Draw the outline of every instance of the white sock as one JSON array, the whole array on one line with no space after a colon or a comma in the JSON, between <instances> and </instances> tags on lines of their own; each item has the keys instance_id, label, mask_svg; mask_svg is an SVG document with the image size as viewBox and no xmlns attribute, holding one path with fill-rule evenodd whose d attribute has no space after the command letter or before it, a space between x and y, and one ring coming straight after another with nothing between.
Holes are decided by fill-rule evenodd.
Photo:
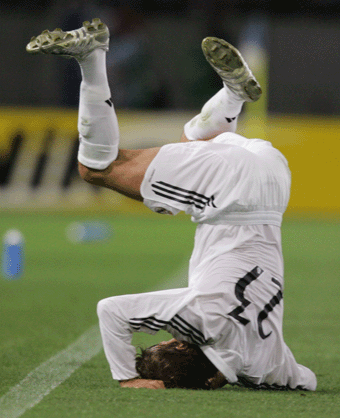
<instances>
[{"instance_id":1,"label":"white sock","mask_svg":"<svg viewBox=\"0 0 340 418\"><path fill-rule=\"evenodd\" d=\"M78 127L80 144L78 154L78 161L87 167L95 169L102 170L106 168L117 158L119 142L119 130L118 123L113 104L111 100L111 94L107 78L106 67L106 52L101 49L96 49L84 59L78 61L80 65L82 76L82 80L80 88L80 95L78 119Z\"/></svg>"},{"instance_id":2,"label":"white sock","mask_svg":"<svg viewBox=\"0 0 340 418\"><path fill-rule=\"evenodd\" d=\"M192 141L200 139L206 139L214 137L224 132L235 132L237 127L237 119L242 109L244 101L230 91L228 87L224 85L224 87L215 94L203 107L200 113L187 123L184 125L184 132L188 140Z\"/></svg>"}]
</instances>

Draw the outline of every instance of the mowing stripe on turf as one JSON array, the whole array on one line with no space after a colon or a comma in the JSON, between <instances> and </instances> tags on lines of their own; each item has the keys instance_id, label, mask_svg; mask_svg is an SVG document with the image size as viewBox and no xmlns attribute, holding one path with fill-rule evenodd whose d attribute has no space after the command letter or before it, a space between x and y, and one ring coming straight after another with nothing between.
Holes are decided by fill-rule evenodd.
<instances>
[{"instance_id":1,"label":"mowing stripe on turf","mask_svg":"<svg viewBox=\"0 0 340 418\"><path fill-rule=\"evenodd\" d=\"M0 418L18 418L41 401L46 396L53 390L71 376L71 374L101 351L102 345L100 333L98 325L95 325L90 328L78 339L64 350L40 365L26 376L23 380L13 387L5 394L0 399ZM173 275L171 279L165 280L157 290L186 286L187 270L187 264L184 265Z\"/></svg>"}]
</instances>

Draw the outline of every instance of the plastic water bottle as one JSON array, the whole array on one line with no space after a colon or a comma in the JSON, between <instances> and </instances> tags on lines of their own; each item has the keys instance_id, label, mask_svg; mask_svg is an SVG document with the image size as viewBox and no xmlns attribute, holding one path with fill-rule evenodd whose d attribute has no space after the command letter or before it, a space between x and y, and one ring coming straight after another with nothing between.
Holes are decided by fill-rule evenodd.
<instances>
[{"instance_id":1,"label":"plastic water bottle","mask_svg":"<svg viewBox=\"0 0 340 418\"><path fill-rule=\"evenodd\" d=\"M6 279L13 280L20 278L23 273L24 269L24 240L23 236L20 231L14 229L6 232L3 239L3 264L2 266L3 274Z\"/></svg>"},{"instance_id":2,"label":"plastic water bottle","mask_svg":"<svg viewBox=\"0 0 340 418\"><path fill-rule=\"evenodd\" d=\"M112 234L111 230L110 225L105 222L99 221L86 221L84 222L74 222L69 225L66 230L66 235L69 240L74 243L94 242L106 240L110 238Z\"/></svg>"}]
</instances>

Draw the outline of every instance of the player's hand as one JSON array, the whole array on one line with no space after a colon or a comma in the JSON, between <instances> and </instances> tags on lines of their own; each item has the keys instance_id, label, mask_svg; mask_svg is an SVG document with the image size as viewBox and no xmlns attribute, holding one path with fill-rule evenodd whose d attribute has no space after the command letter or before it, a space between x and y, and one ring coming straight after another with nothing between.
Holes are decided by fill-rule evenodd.
<instances>
[{"instance_id":1,"label":"player's hand","mask_svg":"<svg viewBox=\"0 0 340 418\"><path fill-rule=\"evenodd\" d=\"M141 379L129 379L131 380L120 381L120 386L124 388L126 387L131 388L139 388L158 389L165 389L165 387L163 381L159 380Z\"/></svg>"}]
</instances>

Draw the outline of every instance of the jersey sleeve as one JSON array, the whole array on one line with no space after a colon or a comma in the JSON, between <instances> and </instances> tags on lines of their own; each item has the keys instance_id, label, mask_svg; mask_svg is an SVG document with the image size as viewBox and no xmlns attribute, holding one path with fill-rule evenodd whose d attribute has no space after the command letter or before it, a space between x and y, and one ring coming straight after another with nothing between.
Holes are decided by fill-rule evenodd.
<instances>
[{"instance_id":1,"label":"jersey sleeve","mask_svg":"<svg viewBox=\"0 0 340 418\"><path fill-rule=\"evenodd\" d=\"M134 332L145 332L150 334L154 334L165 327L167 323L177 312L181 308L194 298L195 292L188 288L184 288L139 294L118 296L104 299L99 302L97 310L103 343L104 351L110 367L113 379L118 380L126 380L138 377L135 365L136 350L132 343L132 337Z\"/></svg>"}]
</instances>

